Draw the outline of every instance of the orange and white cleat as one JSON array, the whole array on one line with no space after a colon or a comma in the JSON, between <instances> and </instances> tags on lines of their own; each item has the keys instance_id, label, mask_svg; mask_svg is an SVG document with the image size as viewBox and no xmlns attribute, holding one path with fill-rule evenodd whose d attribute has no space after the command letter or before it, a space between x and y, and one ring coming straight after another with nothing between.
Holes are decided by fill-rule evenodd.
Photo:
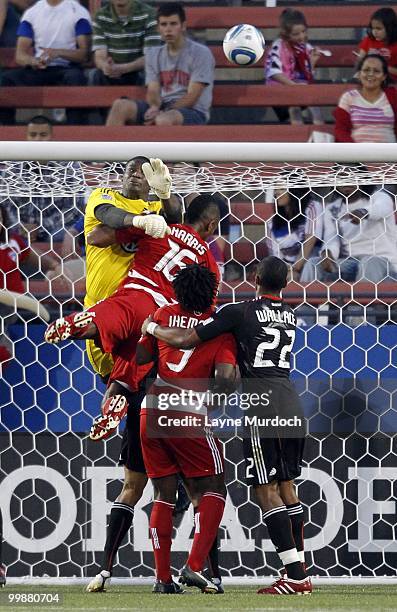
<instances>
[{"instance_id":1,"label":"orange and white cleat","mask_svg":"<svg viewBox=\"0 0 397 612\"><path fill-rule=\"evenodd\" d=\"M108 398L102 406L102 415L95 419L91 427L89 436L92 440L97 441L108 438L119 425L126 414L128 409L128 402L126 397L122 395L115 395L115 396Z\"/></svg>"},{"instance_id":2,"label":"orange and white cleat","mask_svg":"<svg viewBox=\"0 0 397 612\"><path fill-rule=\"evenodd\" d=\"M275 581L271 586L259 589L257 592L258 594L271 595L311 595L312 591L312 583L310 578L308 577L303 580L295 580L288 578L282 577Z\"/></svg>"},{"instance_id":3,"label":"orange and white cleat","mask_svg":"<svg viewBox=\"0 0 397 612\"><path fill-rule=\"evenodd\" d=\"M73 313L65 317L62 317L56 320L47 327L44 336L45 341L48 343L56 344L62 341L66 340L72 336L75 338L79 338L84 331L84 328L90 324L95 316L95 312L86 311Z\"/></svg>"}]
</instances>

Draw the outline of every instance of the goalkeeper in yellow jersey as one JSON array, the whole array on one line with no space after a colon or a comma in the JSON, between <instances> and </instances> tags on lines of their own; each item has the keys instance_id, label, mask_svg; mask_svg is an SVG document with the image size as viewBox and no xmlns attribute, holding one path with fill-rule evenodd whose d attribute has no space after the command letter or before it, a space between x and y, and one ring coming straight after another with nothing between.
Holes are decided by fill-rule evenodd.
<instances>
[{"instance_id":1,"label":"goalkeeper in yellow jersey","mask_svg":"<svg viewBox=\"0 0 397 612\"><path fill-rule=\"evenodd\" d=\"M95 189L90 196L86 205L84 225L85 239L95 226L101 223L115 229L127 228L133 226L141 228L148 234L155 237L163 237L167 231L167 223L176 223L181 221L181 206L178 198L171 195L171 178L167 167L160 159L150 159L140 156L132 159L128 162L123 176L122 191L106 188ZM122 280L126 275L133 259L135 244L112 245L106 248L100 248L90 245L86 242L86 295L84 301L85 309L90 307L113 294ZM110 373L113 364L111 355L103 353L90 339L86 344L88 357L94 370L104 378ZM151 187L158 198L154 201L147 201Z\"/></svg>"},{"instance_id":2,"label":"goalkeeper in yellow jersey","mask_svg":"<svg viewBox=\"0 0 397 612\"><path fill-rule=\"evenodd\" d=\"M127 228L133 226L140 228L153 237L164 237L168 229L167 223L179 223L181 219L181 205L179 199L171 195L171 179L167 166L159 159L148 159L144 157L135 157L128 162L124 173L121 192L107 188L100 188L93 191L87 202L84 227L85 237L100 223L115 229ZM145 392L132 393L120 387L119 394L111 401L127 398L128 406L127 418L122 440L120 462L124 467L124 484L121 493L113 504L110 515L104 552L100 573L92 579L86 590L93 592L105 590L111 574L115 556L132 523L135 505L140 498L147 481L140 443L140 406ZM135 244L112 245L106 248L99 248L88 244L86 239L86 251L87 263L85 309L113 294L124 277L125 277L134 257ZM87 340L87 351L89 359L95 371L105 380L112 368L113 362L110 354L105 354L95 345L93 340ZM156 201L148 201L149 192L152 188L157 197Z\"/></svg>"}]
</instances>

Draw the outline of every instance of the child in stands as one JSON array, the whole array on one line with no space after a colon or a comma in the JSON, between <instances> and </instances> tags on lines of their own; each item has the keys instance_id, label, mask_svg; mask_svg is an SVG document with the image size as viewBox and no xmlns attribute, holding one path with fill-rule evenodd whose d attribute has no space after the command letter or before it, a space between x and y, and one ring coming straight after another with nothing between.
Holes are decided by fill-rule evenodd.
<instances>
[{"instance_id":1,"label":"child in stands","mask_svg":"<svg viewBox=\"0 0 397 612\"><path fill-rule=\"evenodd\" d=\"M359 46L359 61L368 54L378 54L384 57L387 62L389 75L393 81L397 81L397 16L394 10L389 7L381 8L374 12L370 20L367 32L367 36L362 40Z\"/></svg>"},{"instance_id":2,"label":"child in stands","mask_svg":"<svg viewBox=\"0 0 397 612\"><path fill-rule=\"evenodd\" d=\"M265 66L265 80L268 85L274 84L297 85L312 83L314 79L313 70L320 56L320 52L307 42L307 23L304 15L301 11L287 8L280 15L280 37L274 41L267 56ZM284 122L289 119L291 124L299 125L303 124L302 107L275 107L274 109L280 121ZM320 109L316 107L309 107L314 124L318 125L323 124L323 120Z\"/></svg>"}]
</instances>

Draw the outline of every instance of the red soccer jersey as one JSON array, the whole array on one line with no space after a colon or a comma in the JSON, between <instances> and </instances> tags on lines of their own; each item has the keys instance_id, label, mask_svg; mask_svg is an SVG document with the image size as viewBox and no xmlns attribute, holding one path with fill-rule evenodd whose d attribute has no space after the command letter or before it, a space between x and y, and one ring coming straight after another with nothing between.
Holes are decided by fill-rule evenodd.
<instances>
[{"instance_id":1,"label":"red soccer jersey","mask_svg":"<svg viewBox=\"0 0 397 612\"><path fill-rule=\"evenodd\" d=\"M152 336L146 336L140 340L153 354L157 341L158 352L158 376L146 397L147 405L141 409L141 431L142 453L149 478L161 478L180 471L188 478L202 477L224 472L222 447L210 430L207 423L207 399L203 398L199 402L199 395L196 391L207 393L209 380L213 374L216 364L225 363L236 365L236 344L233 334L225 333L190 350L179 350L157 340ZM178 303L160 308L154 313L154 319L157 323L173 327L191 328L211 317L211 312L203 313L193 313L185 311ZM183 396L184 390L193 391L193 395ZM182 427L177 423L183 423L187 417L188 423ZM165 417L166 423L161 422Z\"/></svg>"},{"instance_id":2,"label":"red soccer jersey","mask_svg":"<svg viewBox=\"0 0 397 612\"><path fill-rule=\"evenodd\" d=\"M19 264L25 260L29 255L29 249L24 239L17 234L12 234L9 238L8 243L0 244L0 288L19 293L24 293L25 289L21 273L19 269Z\"/></svg>"},{"instance_id":3,"label":"red soccer jersey","mask_svg":"<svg viewBox=\"0 0 397 612\"><path fill-rule=\"evenodd\" d=\"M361 42L359 46L361 50L365 51L366 54L371 53L377 53L385 58L389 67L397 68L397 42L389 45L382 41L378 41L368 36L366 36ZM390 75L392 79L396 80L397 78L395 75Z\"/></svg>"},{"instance_id":4,"label":"red soccer jersey","mask_svg":"<svg viewBox=\"0 0 397 612\"><path fill-rule=\"evenodd\" d=\"M194 263L202 264L216 274L218 282L220 281L219 269L208 245L191 226L180 224L170 225L171 234L161 239L156 239L146 235L142 230L133 228L125 230L116 230L117 241L121 243L136 241L138 245L138 249L133 260L133 264L126 277L122 282L119 289L137 289L141 288L151 294L155 293L164 296L168 301L175 298L172 283L175 273L187 265Z\"/></svg>"},{"instance_id":5,"label":"red soccer jersey","mask_svg":"<svg viewBox=\"0 0 397 612\"><path fill-rule=\"evenodd\" d=\"M183 350L172 347L163 342L155 340L153 336L147 335L139 341L147 346L152 353L157 342L158 350L158 374L164 381L178 380L178 386L183 385L183 380L187 381L186 388L190 388L193 380L207 381L213 375L216 363L227 363L236 365L237 353L236 343L233 334L225 333L192 349ZM211 318L211 312L201 313L193 313L185 311L178 303L158 309L154 315L154 321L164 326L191 328ZM202 387L202 383L197 386Z\"/></svg>"}]
</instances>

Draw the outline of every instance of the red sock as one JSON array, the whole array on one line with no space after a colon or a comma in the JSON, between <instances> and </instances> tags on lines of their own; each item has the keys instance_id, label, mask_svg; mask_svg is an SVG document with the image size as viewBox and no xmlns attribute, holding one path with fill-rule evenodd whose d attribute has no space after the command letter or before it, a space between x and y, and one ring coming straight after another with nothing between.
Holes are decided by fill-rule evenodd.
<instances>
[{"instance_id":1,"label":"red sock","mask_svg":"<svg viewBox=\"0 0 397 612\"><path fill-rule=\"evenodd\" d=\"M201 571L203 567L216 535L223 515L225 504L225 500L223 496L217 493L211 492L207 492L203 496L199 504L195 517L195 533L193 543L187 564L193 571Z\"/></svg>"},{"instance_id":2,"label":"red sock","mask_svg":"<svg viewBox=\"0 0 397 612\"><path fill-rule=\"evenodd\" d=\"M172 517L174 505L163 501L155 501L152 510L150 520L150 530L154 554L156 570L156 576L158 580L168 583L172 580L170 564L170 555L172 540L172 530L173 528Z\"/></svg>"}]
</instances>

